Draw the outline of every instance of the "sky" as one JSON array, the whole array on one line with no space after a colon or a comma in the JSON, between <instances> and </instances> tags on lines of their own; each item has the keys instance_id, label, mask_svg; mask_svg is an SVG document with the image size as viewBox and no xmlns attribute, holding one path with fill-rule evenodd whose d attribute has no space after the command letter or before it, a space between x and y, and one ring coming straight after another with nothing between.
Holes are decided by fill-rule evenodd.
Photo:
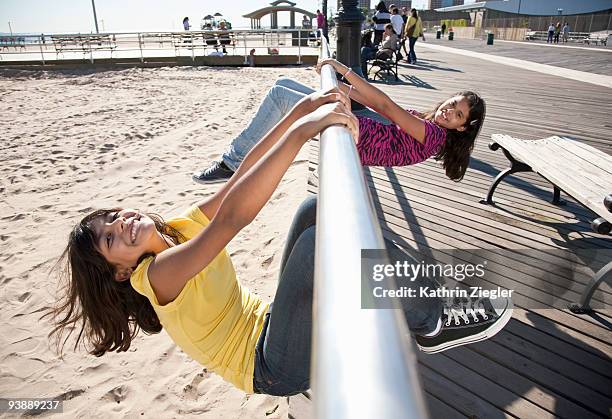
<instances>
[{"instance_id":1,"label":"sky","mask_svg":"<svg viewBox=\"0 0 612 419\"><path fill-rule=\"evenodd\" d=\"M100 32L174 31L182 30L182 19L189 16L193 31L199 28L200 21L205 15L220 12L236 27L248 28L250 24L242 15L269 5L274 0L239 0L232 2L205 0L95 0L96 12ZM91 0L0 0L0 32L29 33L86 33L95 32L95 26ZM314 12L321 6L321 0L291 0L300 8ZM289 26L289 13L279 13L279 26ZM413 0L413 7L424 8L428 0ZM336 9L336 0L328 0L328 9ZM262 19L262 26L269 26L269 17ZM301 15L296 15L296 23L301 22Z\"/></svg>"}]
</instances>

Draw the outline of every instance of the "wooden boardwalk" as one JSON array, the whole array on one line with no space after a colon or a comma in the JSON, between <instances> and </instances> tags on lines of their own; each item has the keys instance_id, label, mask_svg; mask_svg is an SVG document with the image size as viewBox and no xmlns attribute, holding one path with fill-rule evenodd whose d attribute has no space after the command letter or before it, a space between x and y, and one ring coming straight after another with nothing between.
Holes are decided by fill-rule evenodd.
<instances>
[{"instance_id":1,"label":"wooden boardwalk","mask_svg":"<svg viewBox=\"0 0 612 419\"><path fill-rule=\"evenodd\" d=\"M495 40L493 45L487 45L484 40L462 39L455 39L451 41L444 39L436 40L434 36L427 37L427 44L434 44L511 58L517 58L528 61L598 74L612 76L612 44L606 46L600 45L587 45L580 43L550 44L534 41L530 41L518 43Z\"/></svg>"},{"instance_id":2,"label":"wooden boardwalk","mask_svg":"<svg viewBox=\"0 0 612 419\"><path fill-rule=\"evenodd\" d=\"M470 89L480 92L487 102L487 117L465 179L457 184L446 178L440 165L432 160L410 167L385 168L373 167L364 169L385 236L405 248L425 254L434 249L528 249L535 255L537 249L612 249L612 239L592 233L589 224L594 215L562 194L567 201L565 206L551 205L552 187L535 174L520 174L502 183L495 194L496 207L479 204L494 176L509 165L501 151L493 152L487 146L493 133L505 133L519 138L534 139L557 135L572 136L612 155L609 108L612 101L612 90L588 84L434 50L417 50L421 66L402 66L399 84L376 84L393 99L406 107L425 110L459 90ZM610 417L612 404L611 289L604 284L594 296L600 307L604 301L608 305L591 315L577 315L564 308L568 302L577 300L589 278L566 278L561 274L548 276L545 283L527 263L518 258L511 261L511 268L524 272L518 276L507 276L502 270L495 276L501 285L516 289L514 317L502 332L490 340L432 355L418 354L419 366L431 418L537 418L562 417L567 419ZM291 397L289 416L301 419L310 417L311 402L304 396ZM312 141L310 170L315 174L319 143ZM548 297L552 291L558 297L553 304Z\"/></svg>"}]
</instances>

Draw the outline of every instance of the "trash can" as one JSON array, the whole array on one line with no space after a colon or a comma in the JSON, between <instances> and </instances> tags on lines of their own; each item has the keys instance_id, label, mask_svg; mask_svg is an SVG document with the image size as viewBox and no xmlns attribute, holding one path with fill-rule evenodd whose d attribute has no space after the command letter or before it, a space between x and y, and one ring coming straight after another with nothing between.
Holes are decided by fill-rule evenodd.
<instances>
[{"instance_id":1,"label":"trash can","mask_svg":"<svg viewBox=\"0 0 612 419\"><path fill-rule=\"evenodd\" d=\"M494 41L494 34L493 32L489 32L487 35L487 45L493 45Z\"/></svg>"},{"instance_id":2,"label":"trash can","mask_svg":"<svg viewBox=\"0 0 612 419\"><path fill-rule=\"evenodd\" d=\"M441 39L441 30L438 30L436 33L436 39Z\"/></svg>"},{"instance_id":3,"label":"trash can","mask_svg":"<svg viewBox=\"0 0 612 419\"><path fill-rule=\"evenodd\" d=\"M448 34L448 40L451 41L454 39L454 33L453 31L449 31Z\"/></svg>"}]
</instances>

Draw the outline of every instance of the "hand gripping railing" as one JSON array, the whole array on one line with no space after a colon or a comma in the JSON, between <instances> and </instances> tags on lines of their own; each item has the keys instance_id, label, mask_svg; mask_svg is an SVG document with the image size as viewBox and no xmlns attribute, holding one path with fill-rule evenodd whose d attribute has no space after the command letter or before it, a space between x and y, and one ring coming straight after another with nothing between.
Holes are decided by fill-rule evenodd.
<instances>
[{"instance_id":1,"label":"hand gripping railing","mask_svg":"<svg viewBox=\"0 0 612 419\"><path fill-rule=\"evenodd\" d=\"M353 139L345 127L333 126L322 132L320 142L318 208L315 266L315 296L313 308L314 323L313 330L312 384L316 418L336 419L373 418L381 419L394 418L426 418L427 414L417 370L417 362L403 317L397 310L373 309L361 309L361 279L360 265L361 249L384 249L384 243ZM327 89L337 85L335 72L329 64L321 69L321 89ZM321 36L321 58L329 58L329 48L325 39Z\"/></svg>"}]
</instances>

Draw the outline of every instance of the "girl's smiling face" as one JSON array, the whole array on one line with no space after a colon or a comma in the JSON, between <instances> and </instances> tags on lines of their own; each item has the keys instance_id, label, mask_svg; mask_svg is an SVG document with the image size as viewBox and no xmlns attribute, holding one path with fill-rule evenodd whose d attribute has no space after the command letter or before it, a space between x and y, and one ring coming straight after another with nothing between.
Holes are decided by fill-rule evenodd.
<instances>
[{"instance_id":1,"label":"girl's smiling face","mask_svg":"<svg viewBox=\"0 0 612 419\"><path fill-rule=\"evenodd\" d=\"M452 129L464 132L466 123L470 113L470 109L468 101L464 96L454 96L443 103L436 111L434 117L434 122L440 126L447 129Z\"/></svg>"},{"instance_id":2,"label":"girl's smiling face","mask_svg":"<svg viewBox=\"0 0 612 419\"><path fill-rule=\"evenodd\" d=\"M124 209L109 212L94 219L91 224L96 238L96 246L98 250L107 261L116 267L118 272L129 270L136 266L139 258L146 253L158 253L165 249L165 242L161 234L157 231L154 221L149 217L135 210ZM122 275L121 279L126 279Z\"/></svg>"}]
</instances>

